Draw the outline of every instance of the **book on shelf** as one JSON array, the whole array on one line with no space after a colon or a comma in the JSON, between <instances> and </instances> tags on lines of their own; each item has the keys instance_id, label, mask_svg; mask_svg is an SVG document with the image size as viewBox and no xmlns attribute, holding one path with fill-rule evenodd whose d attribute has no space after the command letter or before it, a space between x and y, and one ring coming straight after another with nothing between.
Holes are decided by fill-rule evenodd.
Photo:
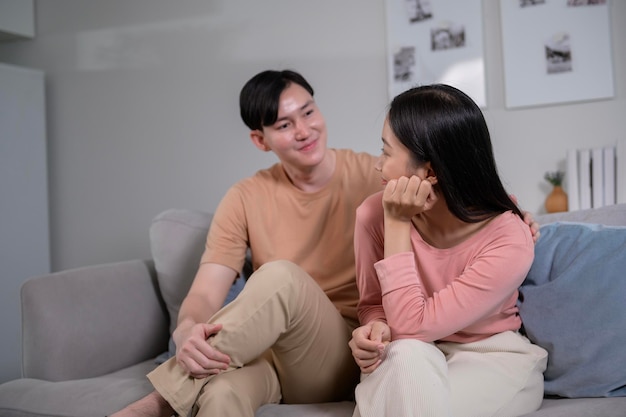
<instances>
[{"instance_id":1,"label":"book on shelf","mask_svg":"<svg viewBox=\"0 0 626 417\"><path fill-rule=\"evenodd\" d=\"M611 205L616 204L616 158L615 154L616 148L612 146L603 147L603 165L604 205Z\"/></svg>"},{"instance_id":2,"label":"book on shelf","mask_svg":"<svg viewBox=\"0 0 626 417\"><path fill-rule=\"evenodd\" d=\"M592 198L591 205L592 208L598 208L605 205L604 198L604 148L598 147L591 149L591 194Z\"/></svg>"},{"instance_id":3,"label":"book on shelf","mask_svg":"<svg viewBox=\"0 0 626 417\"><path fill-rule=\"evenodd\" d=\"M616 164L616 182L615 186L616 192L616 203L626 203L626 139L621 139L617 141L616 150L616 156L615 160Z\"/></svg>"},{"instance_id":4,"label":"book on shelf","mask_svg":"<svg viewBox=\"0 0 626 417\"><path fill-rule=\"evenodd\" d=\"M568 196L568 211L575 211L580 209L579 181L578 172L578 150L573 148L567 150L565 180L567 196Z\"/></svg>"},{"instance_id":5,"label":"book on shelf","mask_svg":"<svg viewBox=\"0 0 626 417\"><path fill-rule=\"evenodd\" d=\"M580 149L578 152L578 172L580 204L580 209L588 209L592 207L591 178L591 153L590 149Z\"/></svg>"},{"instance_id":6,"label":"book on shelf","mask_svg":"<svg viewBox=\"0 0 626 417\"><path fill-rule=\"evenodd\" d=\"M565 188L568 195L568 210L572 211L593 208L597 208L618 203L626 203L626 140L621 140L614 145L591 148L567 149L566 160Z\"/></svg>"}]
</instances>

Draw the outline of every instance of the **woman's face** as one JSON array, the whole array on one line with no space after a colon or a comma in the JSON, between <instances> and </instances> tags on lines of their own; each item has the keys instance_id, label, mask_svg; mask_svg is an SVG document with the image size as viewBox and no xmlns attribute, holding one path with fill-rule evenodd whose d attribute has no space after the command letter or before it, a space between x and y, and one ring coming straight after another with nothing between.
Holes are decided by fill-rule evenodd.
<instances>
[{"instance_id":1,"label":"woman's face","mask_svg":"<svg viewBox=\"0 0 626 417\"><path fill-rule=\"evenodd\" d=\"M416 174L420 179L425 179L427 174L426 168L418 168L412 159L410 151L399 141L393 132L389 124L388 117L384 122L382 133L382 138L383 146L381 155L377 161L375 168L381 173L383 186L390 180L399 178L403 176L410 177Z\"/></svg>"}]
</instances>

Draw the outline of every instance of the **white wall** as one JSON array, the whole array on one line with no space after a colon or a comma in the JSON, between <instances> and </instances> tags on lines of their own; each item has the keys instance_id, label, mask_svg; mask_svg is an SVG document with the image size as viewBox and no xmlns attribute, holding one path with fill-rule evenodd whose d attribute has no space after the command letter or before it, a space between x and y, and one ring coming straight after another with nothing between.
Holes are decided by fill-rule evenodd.
<instances>
[{"instance_id":1,"label":"white wall","mask_svg":"<svg viewBox=\"0 0 626 417\"><path fill-rule=\"evenodd\" d=\"M149 256L148 233L151 218L166 208L179 207L213 210L230 184L275 161L272 155L259 153L251 144L238 114L238 93L245 80L265 68L291 68L301 71L316 87L316 97L328 121L331 145L378 153L382 118L387 102L384 0L266 0L262 2L250 0L109 0L105 2L85 2L81 0L37 1L37 35L34 40L0 44L0 61L40 68L47 73L52 259L54 270L96 263ZM504 88L498 0L483 0L488 107L485 113L492 132L497 159L505 182L525 208L539 213L548 190L543 173L563 166L567 147L604 145L626 135L626 2L613 0L611 17L616 97L611 100L508 111L504 107Z\"/></svg>"}]
</instances>

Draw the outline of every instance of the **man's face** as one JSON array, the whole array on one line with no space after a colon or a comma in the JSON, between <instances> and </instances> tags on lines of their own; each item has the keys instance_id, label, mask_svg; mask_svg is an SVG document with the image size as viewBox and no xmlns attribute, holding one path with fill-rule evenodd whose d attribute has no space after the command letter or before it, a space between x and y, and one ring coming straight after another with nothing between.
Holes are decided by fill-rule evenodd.
<instances>
[{"instance_id":1,"label":"man's face","mask_svg":"<svg viewBox=\"0 0 626 417\"><path fill-rule=\"evenodd\" d=\"M327 132L324 118L311 95L300 85L293 83L282 92L279 101L277 121L272 126L265 126L260 134L265 150L271 150L276 154L283 164L289 165L297 169L306 170L317 165L324 159L327 143Z\"/></svg>"}]
</instances>

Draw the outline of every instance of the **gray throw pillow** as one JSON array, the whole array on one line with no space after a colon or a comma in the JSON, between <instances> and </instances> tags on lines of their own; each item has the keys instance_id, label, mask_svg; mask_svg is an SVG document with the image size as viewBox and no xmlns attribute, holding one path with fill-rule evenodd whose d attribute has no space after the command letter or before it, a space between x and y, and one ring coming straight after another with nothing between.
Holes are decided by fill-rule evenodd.
<instances>
[{"instance_id":1,"label":"gray throw pillow","mask_svg":"<svg viewBox=\"0 0 626 417\"><path fill-rule=\"evenodd\" d=\"M180 306L190 287L199 266L200 259L204 251L207 233L213 216L206 212L184 209L171 209L163 212L153 219L149 232L152 257L154 261L158 283L170 317L170 334L175 329Z\"/></svg>"},{"instance_id":2,"label":"gray throw pillow","mask_svg":"<svg viewBox=\"0 0 626 417\"><path fill-rule=\"evenodd\" d=\"M206 237L213 216L209 213L195 210L183 209L170 209L159 214L152 222L149 233L152 257L154 261L158 284L169 314L170 320L169 332L171 336L176 326L180 306L188 291L198 269L200 260L205 248ZM242 277L235 281L228 294L225 304L233 300L241 290L245 282ZM169 350L157 358L158 364L175 354L175 345L170 337Z\"/></svg>"}]
</instances>

